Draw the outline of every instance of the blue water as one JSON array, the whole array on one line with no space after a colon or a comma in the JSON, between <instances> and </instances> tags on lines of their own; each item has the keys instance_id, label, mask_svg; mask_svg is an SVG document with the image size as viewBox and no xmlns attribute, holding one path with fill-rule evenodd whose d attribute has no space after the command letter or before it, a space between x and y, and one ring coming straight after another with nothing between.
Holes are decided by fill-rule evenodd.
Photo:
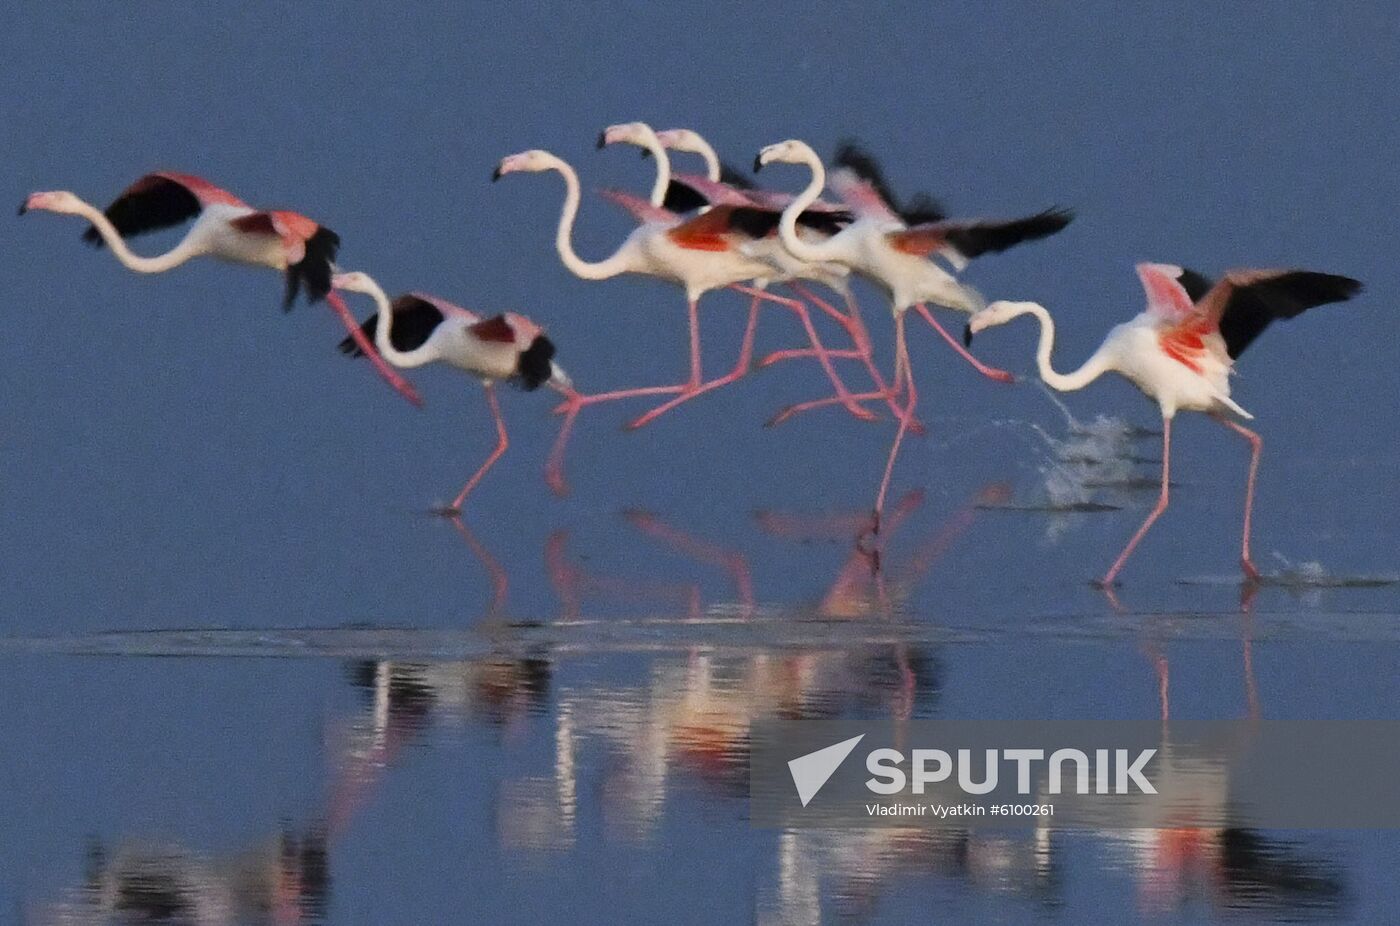
<instances>
[{"instance_id":1,"label":"blue water","mask_svg":"<svg viewBox=\"0 0 1400 926\"><path fill-rule=\"evenodd\" d=\"M33 923L839 922L1385 921L1398 902L1394 832L1122 833L776 833L747 826L745 729L772 715L979 717L1393 717L1400 699L1400 565L1390 511L1400 496L1394 254L1400 126L1393 118L1400 16L1382 3L1130 10L1112 4L824 7L775 3L759 7L399 8L35 7L6 14L0 45L11 79L0 92L0 164L12 194L67 188L99 204L155 167L196 172L260 205L298 208L342 234L342 264L374 273L389 290L424 289L481 311L521 310L544 324L583 389L674 381L684 369L684 308L678 292L658 282L583 283L566 274L552 250L558 178L487 179L501 155L546 146L577 165L587 187L647 188L653 167L630 152L593 150L599 128L623 120L696 128L741 165L764 143L800 136L825 153L843 135L864 137L902 193L927 188L959 215L1014 215L1063 203L1079 213L1063 235L973 264L966 279L991 298L1035 298L1057 314L1064 367L1142 304L1135 261L1176 261L1213 274L1233 266L1300 265L1362 278L1367 294L1270 330L1241 362L1234 393L1266 439L1256 510L1256 558L1273 579L1249 596L1234 576L1247 448L1212 422L1183 417L1174 432L1173 504L1125 572L1115 603L1090 586L1153 503L1160 455L1153 408L1124 383L1102 381L1057 409L1036 386L984 382L916 322L910 339L929 429L900 458L879 582L852 540L872 500L892 429L826 411L763 430L776 408L827 392L819 371L797 363L766 370L632 434L619 427L645 405L588 410L570 447L570 496L555 499L539 478L556 427L546 394L503 394L513 445L456 525L422 513L453 496L494 440L480 388L450 371L423 370L421 414L335 350L339 324L320 306L279 313L280 282L269 273L205 263L142 279L82 246L78 221L40 214L0 222L1 287L11 322L0 344L3 632L0 655L0 916ZM732 364L745 303L721 293L702 304L707 370ZM605 255L627 230L627 218L589 198L576 237L585 257ZM978 337L986 362L1028 373L1034 333L1027 323ZM887 370L891 326L876 292L858 290ZM760 329L760 351L796 344L792 320L774 315ZM773 183L794 189L801 172L773 167Z\"/></svg>"}]
</instances>

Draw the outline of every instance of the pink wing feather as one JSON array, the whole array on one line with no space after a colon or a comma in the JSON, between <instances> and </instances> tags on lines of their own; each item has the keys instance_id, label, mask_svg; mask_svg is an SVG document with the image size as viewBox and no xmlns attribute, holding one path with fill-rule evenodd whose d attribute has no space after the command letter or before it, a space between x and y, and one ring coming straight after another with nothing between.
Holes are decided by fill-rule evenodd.
<instances>
[{"instance_id":1,"label":"pink wing feather","mask_svg":"<svg viewBox=\"0 0 1400 926\"><path fill-rule=\"evenodd\" d=\"M830 177L830 185L843 202L854 212L862 217L885 221L901 222L899 218L879 194L873 185L862 179L849 169L842 168L833 172Z\"/></svg>"},{"instance_id":2,"label":"pink wing feather","mask_svg":"<svg viewBox=\"0 0 1400 926\"><path fill-rule=\"evenodd\" d=\"M615 189L607 188L599 191L599 195L624 209L640 223L647 224L673 225L678 223L678 217L668 210L651 204L649 200Z\"/></svg>"},{"instance_id":3,"label":"pink wing feather","mask_svg":"<svg viewBox=\"0 0 1400 926\"><path fill-rule=\"evenodd\" d=\"M1135 267L1147 297L1147 311L1157 317L1172 323L1180 322L1194 314L1195 310L1192 300L1179 280L1182 270L1179 266L1163 264L1140 263Z\"/></svg>"}]
</instances>

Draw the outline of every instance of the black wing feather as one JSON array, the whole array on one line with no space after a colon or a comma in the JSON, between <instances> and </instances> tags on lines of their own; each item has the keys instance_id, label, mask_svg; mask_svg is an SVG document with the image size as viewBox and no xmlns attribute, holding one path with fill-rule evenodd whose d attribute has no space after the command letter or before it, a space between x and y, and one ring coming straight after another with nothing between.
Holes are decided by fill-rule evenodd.
<instances>
[{"instance_id":1,"label":"black wing feather","mask_svg":"<svg viewBox=\"0 0 1400 926\"><path fill-rule=\"evenodd\" d=\"M846 139L839 143L833 163L850 170L871 185L888 207L909 226L940 221L947 218L947 213L938 201L926 193L919 193L912 196L907 204L902 204L892 191L878 162L864 147L854 140Z\"/></svg>"},{"instance_id":2,"label":"black wing feather","mask_svg":"<svg viewBox=\"0 0 1400 926\"><path fill-rule=\"evenodd\" d=\"M688 213L708 205L708 200L691 186L677 179L672 179L669 184L662 204L663 208L678 214Z\"/></svg>"},{"instance_id":3,"label":"black wing feather","mask_svg":"<svg viewBox=\"0 0 1400 926\"><path fill-rule=\"evenodd\" d=\"M728 163L721 162L720 181L738 189L756 189L756 184L750 177Z\"/></svg>"},{"instance_id":4,"label":"black wing feather","mask_svg":"<svg viewBox=\"0 0 1400 926\"><path fill-rule=\"evenodd\" d=\"M1040 239L1058 232L1067 226L1073 219L1073 213L1067 210L1050 209L1029 217L1005 222L982 222L950 229L947 236L948 242L966 257L973 258L986 253L997 253L1023 242Z\"/></svg>"},{"instance_id":5,"label":"black wing feather","mask_svg":"<svg viewBox=\"0 0 1400 926\"><path fill-rule=\"evenodd\" d=\"M303 259L286 270L286 291L283 310L290 310L301 288L305 286L309 303L314 303L323 299L330 292L334 263L340 244L340 237L334 232L321 226L307 241Z\"/></svg>"},{"instance_id":6,"label":"black wing feather","mask_svg":"<svg viewBox=\"0 0 1400 926\"><path fill-rule=\"evenodd\" d=\"M906 224L910 226L941 221L945 220L948 216L941 203L926 193L919 193L912 197L906 205L896 211Z\"/></svg>"},{"instance_id":7,"label":"black wing feather","mask_svg":"<svg viewBox=\"0 0 1400 926\"><path fill-rule=\"evenodd\" d=\"M897 211L898 201L894 196L877 161L866 149L853 139L844 139L838 145L834 159L836 165L848 169L870 184L885 203L893 210Z\"/></svg>"},{"instance_id":8,"label":"black wing feather","mask_svg":"<svg viewBox=\"0 0 1400 926\"><path fill-rule=\"evenodd\" d=\"M556 352L555 346L549 338L542 334L536 336L530 345L519 357L515 379L524 390L533 391L548 381L552 375L552 360Z\"/></svg>"},{"instance_id":9,"label":"black wing feather","mask_svg":"<svg viewBox=\"0 0 1400 926\"><path fill-rule=\"evenodd\" d=\"M1236 287L1222 313L1219 325L1230 358L1237 358L1275 319L1295 317L1308 309L1327 304L1346 301L1359 293L1363 287L1359 281L1345 276L1307 271L1289 271Z\"/></svg>"},{"instance_id":10,"label":"black wing feather","mask_svg":"<svg viewBox=\"0 0 1400 926\"><path fill-rule=\"evenodd\" d=\"M203 208L194 193L180 183L155 175L150 175L137 181L110 204L104 213L123 238L180 224L198 215ZM95 228L90 226L82 235L84 241L99 248L103 246L102 238Z\"/></svg>"},{"instance_id":11,"label":"black wing feather","mask_svg":"<svg viewBox=\"0 0 1400 926\"><path fill-rule=\"evenodd\" d=\"M1201 274L1187 268L1182 268L1182 272L1178 277L1178 281L1184 289L1193 303L1198 303L1209 291L1214 285L1213 281Z\"/></svg>"},{"instance_id":12,"label":"black wing feather","mask_svg":"<svg viewBox=\"0 0 1400 926\"><path fill-rule=\"evenodd\" d=\"M404 352L415 350L424 344L444 318L443 313L430 302L409 294L398 296L391 304L394 323L390 332L390 342L395 349ZM362 357L364 353L353 337L348 336L339 343L340 351L352 357ZM360 329L372 344L375 340L379 314L375 313L365 320Z\"/></svg>"}]
</instances>

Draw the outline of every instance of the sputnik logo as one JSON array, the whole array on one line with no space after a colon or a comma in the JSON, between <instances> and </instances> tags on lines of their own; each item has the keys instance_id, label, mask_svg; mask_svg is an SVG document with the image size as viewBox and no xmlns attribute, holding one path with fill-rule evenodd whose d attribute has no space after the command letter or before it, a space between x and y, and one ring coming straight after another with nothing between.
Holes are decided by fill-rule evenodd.
<instances>
[{"instance_id":1,"label":"sputnik logo","mask_svg":"<svg viewBox=\"0 0 1400 926\"><path fill-rule=\"evenodd\" d=\"M806 807L817 794L863 738L865 733L788 761L788 765L802 806Z\"/></svg>"}]
</instances>

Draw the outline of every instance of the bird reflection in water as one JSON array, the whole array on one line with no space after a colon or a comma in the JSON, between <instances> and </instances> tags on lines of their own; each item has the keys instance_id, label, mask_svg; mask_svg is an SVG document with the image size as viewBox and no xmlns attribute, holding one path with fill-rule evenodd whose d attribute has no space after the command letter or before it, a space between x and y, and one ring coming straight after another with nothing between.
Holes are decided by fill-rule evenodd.
<instances>
[{"instance_id":1,"label":"bird reflection in water","mask_svg":"<svg viewBox=\"0 0 1400 926\"><path fill-rule=\"evenodd\" d=\"M59 902L25 912L25 926L98 926L102 924L178 924L184 926L289 926L323 921L327 911L330 880L326 830L314 827L299 834L287 829L248 850L227 856L206 854L180 845L128 842L109 848L96 841L87 850L85 883Z\"/></svg>"},{"instance_id":2,"label":"bird reflection in water","mask_svg":"<svg viewBox=\"0 0 1400 926\"><path fill-rule=\"evenodd\" d=\"M1103 834L1132 870L1138 887L1138 902L1143 914L1159 915L1203 902L1221 910L1248 910L1287 914L1295 919L1336 917L1347 901L1343 871L1338 863L1305 855L1299 842L1273 838L1245 825L1239 812L1230 805L1229 761L1192 759L1188 750L1174 750L1170 735L1171 691L1170 662L1165 644L1150 637L1142 647L1153 668L1163 732L1160 776L1188 785L1193 805L1201 818L1221 821L1218 826L1176 825L1170 820L1155 820L1153 826ZM1243 582L1239 610L1240 659L1244 713L1252 732L1262 716L1253 658L1253 608L1259 584ZM1249 733L1235 747L1242 751L1249 749Z\"/></svg>"}]
</instances>

